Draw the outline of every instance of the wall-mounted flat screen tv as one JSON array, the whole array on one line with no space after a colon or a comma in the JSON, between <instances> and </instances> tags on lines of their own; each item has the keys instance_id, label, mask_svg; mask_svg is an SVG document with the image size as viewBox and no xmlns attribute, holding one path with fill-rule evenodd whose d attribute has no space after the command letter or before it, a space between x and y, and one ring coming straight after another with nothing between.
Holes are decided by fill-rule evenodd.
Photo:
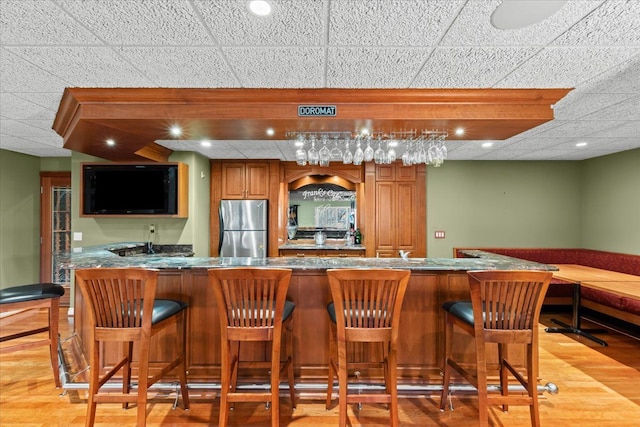
<instances>
[{"instance_id":1,"label":"wall-mounted flat screen tv","mask_svg":"<svg viewBox=\"0 0 640 427\"><path fill-rule=\"evenodd\" d=\"M109 215L178 215L178 204L179 176L177 163L171 164L130 164L88 163L82 165L82 214L90 216Z\"/></svg>"}]
</instances>

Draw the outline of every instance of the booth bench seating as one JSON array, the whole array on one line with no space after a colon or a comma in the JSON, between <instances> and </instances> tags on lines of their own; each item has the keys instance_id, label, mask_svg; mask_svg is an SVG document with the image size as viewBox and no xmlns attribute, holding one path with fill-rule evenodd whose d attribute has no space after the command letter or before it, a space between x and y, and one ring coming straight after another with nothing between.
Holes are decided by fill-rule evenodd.
<instances>
[{"instance_id":1,"label":"booth bench seating","mask_svg":"<svg viewBox=\"0 0 640 427\"><path fill-rule=\"evenodd\" d=\"M454 248L454 257L470 257L461 251L470 250L479 250L511 257L547 264L576 264L614 271L638 276L640 282L640 255L635 255L602 251L588 249L538 248ZM581 307L595 311L636 326L640 326L640 287L637 296L621 296L608 291L581 286ZM567 286L568 282L553 278L545 299L545 305L570 304L572 290L571 286Z\"/></svg>"}]
</instances>

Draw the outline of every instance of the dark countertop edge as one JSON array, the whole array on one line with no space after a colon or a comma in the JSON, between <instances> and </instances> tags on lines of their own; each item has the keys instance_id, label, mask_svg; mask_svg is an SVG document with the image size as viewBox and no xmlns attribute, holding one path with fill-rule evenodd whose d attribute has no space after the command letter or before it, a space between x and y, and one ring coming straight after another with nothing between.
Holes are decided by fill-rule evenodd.
<instances>
[{"instance_id":1,"label":"dark countertop edge","mask_svg":"<svg viewBox=\"0 0 640 427\"><path fill-rule=\"evenodd\" d=\"M115 248L129 247L140 243L118 243L91 247L84 247L82 251L56 255L57 260L63 268L75 269L80 268L135 267L165 270L202 269L247 266L281 268L289 268L293 270L324 270L334 268L353 268L357 269L376 268L388 268L409 269L415 271L457 271L480 270L539 270L554 271L558 269L553 266L485 252L469 258L410 258L406 260L399 258L330 257L281 257L260 259L256 258L175 257L163 257L159 256L149 257L140 256L134 257L121 257L109 251Z\"/></svg>"}]
</instances>

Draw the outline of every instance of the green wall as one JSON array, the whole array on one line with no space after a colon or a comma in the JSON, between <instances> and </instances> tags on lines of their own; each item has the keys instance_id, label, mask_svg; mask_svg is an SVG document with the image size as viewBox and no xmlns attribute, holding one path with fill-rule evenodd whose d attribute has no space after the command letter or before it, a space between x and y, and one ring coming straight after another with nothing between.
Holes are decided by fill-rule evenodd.
<instances>
[{"instance_id":1,"label":"green wall","mask_svg":"<svg viewBox=\"0 0 640 427\"><path fill-rule=\"evenodd\" d=\"M0 258L1 262L0 275L0 286L5 287L38 282L39 276L40 190L40 179L39 174L40 158L4 150L0 150Z\"/></svg>"},{"instance_id":2,"label":"green wall","mask_svg":"<svg viewBox=\"0 0 640 427\"><path fill-rule=\"evenodd\" d=\"M427 245L429 257L452 257L453 247L580 247L580 162L519 162L497 161L447 161L442 167L427 169ZM435 230L445 231L445 239L434 239Z\"/></svg>"},{"instance_id":3,"label":"green wall","mask_svg":"<svg viewBox=\"0 0 640 427\"><path fill-rule=\"evenodd\" d=\"M429 167L427 171L427 252L429 257L452 257L453 247L581 247L627 253L640 254L640 149L583 161L448 161L440 168ZM445 239L434 239L435 230L445 230Z\"/></svg>"},{"instance_id":4,"label":"green wall","mask_svg":"<svg viewBox=\"0 0 640 427\"><path fill-rule=\"evenodd\" d=\"M38 282L39 278L40 252L40 171L69 171L71 163L69 157L43 159L36 157L5 150L0 150L0 288Z\"/></svg>"},{"instance_id":5,"label":"green wall","mask_svg":"<svg viewBox=\"0 0 640 427\"><path fill-rule=\"evenodd\" d=\"M583 171L581 176L583 197L581 201L580 210L582 222L581 232L582 240L582 247L592 249L635 254L640 255L640 149L637 149L589 160L582 162Z\"/></svg>"}]
</instances>

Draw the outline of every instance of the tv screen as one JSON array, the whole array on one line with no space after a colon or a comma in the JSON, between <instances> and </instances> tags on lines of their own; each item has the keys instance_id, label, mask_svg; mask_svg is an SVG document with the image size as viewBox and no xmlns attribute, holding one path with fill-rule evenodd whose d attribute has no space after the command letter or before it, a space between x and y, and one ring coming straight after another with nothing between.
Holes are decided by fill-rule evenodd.
<instances>
[{"instance_id":1,"label":"tv screen","mask_svg":"<svg viewBox=\"0 0 640 427\"><path fill-rule=\"evenodd\" d=\"M178 164L83 164L83 215L176 215L178 211Z\"/></svg>"}]
</instances>

